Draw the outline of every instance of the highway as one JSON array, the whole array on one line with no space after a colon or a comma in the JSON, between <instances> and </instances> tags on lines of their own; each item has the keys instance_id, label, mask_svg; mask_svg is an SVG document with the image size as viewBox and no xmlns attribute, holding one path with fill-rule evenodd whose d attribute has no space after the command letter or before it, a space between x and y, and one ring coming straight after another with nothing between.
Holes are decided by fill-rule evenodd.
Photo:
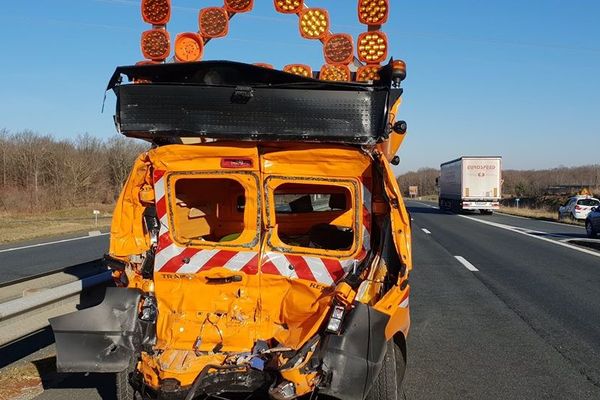
<instances>
[{"instance_id":1,"label":"highway","mask_svg":"<svg viewBox=\"0 0 600 400\"><path fill-rule=\"evenodd\" d=\"M91 235L79 233L50 239L40 239L23 242L0 245L0 286L4 283L54 271L58 269L87 262L101 258L108 248L108 235L104 233Z\"/></svg>"},{"instance_id":2,"label":"highway","mask_svg":"<svg viewBox=\"0 0 600 400\"><path fill-rule=\"evenodd\" d=\"M584 227L538 221L503 215L455 215L442 212L430 203L408 201L407 205L412 216L414 269L410 278L412 287L411 300L412 327L408 343L408 365L404 386L406 399L600 399L600 252L567 244L566 239L584 237ZM42 365L44 391L36 399L112 399L113 378L107 376L59 375L51 373L52 348L48 348L37 365Z\"/></svg>"},{"instance_id":3,"label":"highway","mask_svg":"<svg viewBox=\"0 0 600 400\"><path fill-rule=\"evenodd\" d=\"M446 214L429 204L409 201L408 205L413 221L414 256L415 267L412 279L411 313L413 322L409 343L409 359L405 387L407 399L600 399L600 253L591 254L561 245L560 241L570 237L578 238L584 235L584 228L501 215L486 216Z\"/></svg>"}]
</instances>

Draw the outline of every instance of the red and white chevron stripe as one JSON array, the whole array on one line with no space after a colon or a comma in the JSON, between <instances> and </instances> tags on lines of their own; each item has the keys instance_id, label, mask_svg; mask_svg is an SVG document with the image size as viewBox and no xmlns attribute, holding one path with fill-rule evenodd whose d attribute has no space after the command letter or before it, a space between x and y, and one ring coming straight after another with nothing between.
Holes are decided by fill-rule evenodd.
<instances>
[{"instance_id":1,"label":"red and white chevron stripe","mask_svg":"<svg viewBox=\"0 0 600 400\"><path fill-rule=\"evenodd\" d=\"M192 274L218 267L222 267L235 271L242 271L248 274L258 274L259 253L255 251L235 251L219 249L202 249L180 246L173 242L169 227L165 190L166 186L165 171L155 170L153 175L155 196L156 211L161 224L155 258L155 271L165 273L187 273ZM371 204L371 192L363 180L362 191L363 214L362 229L362 250L356 258L341 260L334 258L286 254L275 252L266 252L262 258L262 264L260 269L262 273L285 276L291 279L302 279L321 283L327 285L332 285L337 282L356 267L357 263L365 257L370 248Z\"/></svg>"}]
</instances>

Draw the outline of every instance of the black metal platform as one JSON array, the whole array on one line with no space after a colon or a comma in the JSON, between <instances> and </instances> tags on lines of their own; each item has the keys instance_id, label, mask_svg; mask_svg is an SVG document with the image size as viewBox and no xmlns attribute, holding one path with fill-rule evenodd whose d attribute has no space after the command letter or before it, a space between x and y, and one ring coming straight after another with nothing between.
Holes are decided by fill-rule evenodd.
<instances>
[{"instance_id":1,"label":"black metal platform","mask_svg":"<svg viewBox=\"0 0 600 400\"><path fill-rule=\"evenodd\" d=\"M107 88L114 90L117 96L116 122L118 130L127 136L152 140L185 137L244 140L291 140L370 144L380 141L388 135L387 114L390 103L400 95L400 89L391 89L391 72L383 68L381 80L374 83L342 83L321 81L246 64L224 61L118 67ZM121 84L121 76L126 74L133 83Z\"/></svg>"}]
</instances>

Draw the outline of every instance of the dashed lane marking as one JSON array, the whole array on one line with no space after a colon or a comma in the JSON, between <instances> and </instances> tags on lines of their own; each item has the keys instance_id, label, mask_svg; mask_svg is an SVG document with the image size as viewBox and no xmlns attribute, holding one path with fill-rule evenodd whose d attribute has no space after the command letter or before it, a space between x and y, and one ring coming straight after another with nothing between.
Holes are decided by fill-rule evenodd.
<instances>
[{"instance_id":1,"label":"dashed lane marking","mask_svg":"<svg viewBox=\"0 0 600 400\"><path fill-rule=\"evenodd\" d=\"M461 256L455 256L456 259L464 266L469 270L473 272L477 272L479 271L476 267L463 257Z\"/></svg>"},{"instance_id":2,"label":"dashed lane marking","mask_svg":"<svg viewBox=\"0 0 600 400\"><path fill-rule=\"evenodd\" d=\"M413 202L421 205L423 205L430 208L439 209L439 207L437 206L435 206L428 204L420 202Z\"/></svg>"},{"instance_id":3,"label":"dashed lane marking","mask_svg":"<svg viewBox=\"0 0 600 400\"><path fill-rule=\"evenodd\" d=\"M476 222L507 230L551 243L597 257L600 257L600 252L590 250L566 243L561 240L554 240L539 235L553 236L561 239L563 236L548 234L550 233L521 228L512 226L483 220L469 216L457 214L458 217L469 219ZM438 209L439 208L425 203L417 202L416 203L432 208Z\"/></svg>"},{"instance_id":4,"label":"dashed lane marking","mask_svg":"<svg viewBox=\"0 0 600 400\"><path fill-rule=\"evenodd\" d=\"M511 226L483 220L463 215L458 215L459 217L464 218L480 223L496 227L502 229L510 231L547 242L574 250L591 255L596 257L600 257L600 252L595 251L582 248L566 243L562 241L550 239L539 235L546 233L544 232L524 229Z\"/></svg>"},{"instance_id":5,"label":"dashed lane marking","mask_svg":"<svg viewBox=\"0 0 600 400\"><path fill-rule=\"evenodd\" d=\"M431 234L431 233L428 229L424 228L421 228L423 232L427 234Z\"/></svg>"}]
</instances>

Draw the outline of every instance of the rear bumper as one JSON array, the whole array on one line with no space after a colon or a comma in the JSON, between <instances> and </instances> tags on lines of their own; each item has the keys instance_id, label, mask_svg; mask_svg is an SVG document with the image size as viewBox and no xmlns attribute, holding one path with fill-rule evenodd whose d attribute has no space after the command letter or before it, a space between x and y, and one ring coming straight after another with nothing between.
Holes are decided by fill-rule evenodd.
<instances>
[{"instance_id":1,"label":"rear bumper","mask_svg":"<svg viewBox=\"0 0 600 400\"><path fill-rule=\"evenodd\" d=\"M462 201L461 204L462 209L467 210L499 210L500 206L499 201Z\"/></svg>"}]
</instances>

